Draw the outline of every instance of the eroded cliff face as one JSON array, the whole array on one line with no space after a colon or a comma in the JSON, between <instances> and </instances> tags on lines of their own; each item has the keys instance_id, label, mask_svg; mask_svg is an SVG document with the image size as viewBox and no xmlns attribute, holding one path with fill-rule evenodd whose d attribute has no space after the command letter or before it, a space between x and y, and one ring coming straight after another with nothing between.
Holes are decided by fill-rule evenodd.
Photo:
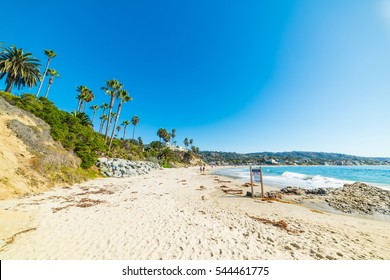
<instances>
[{"instance_id":1,"label":"eroded cliff face","mask_svg":"<svg viewBox=\"0 0 390 280\"><path fill-rule=\"evenodd\" d=\"M40 119L30 113L11 105L0 96L0 199L10 198L44 191L56 184L61 182L61 172L65 169L77 169L80 163L79 159L71 153L67 151L58 143L53 140L50 135L50 126Z\"/></svg>"}]
</instances>

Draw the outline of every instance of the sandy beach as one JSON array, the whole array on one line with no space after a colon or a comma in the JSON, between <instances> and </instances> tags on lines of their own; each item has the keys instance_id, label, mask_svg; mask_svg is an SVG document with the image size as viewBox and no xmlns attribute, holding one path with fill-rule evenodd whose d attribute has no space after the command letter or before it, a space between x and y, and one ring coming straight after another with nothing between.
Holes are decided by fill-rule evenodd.
<instances>
[{"instance_id":1,"label":"sandy beach","mask_svg":"<svg viewBox=\"0 0 390 280\"><path fill-rule=\"evenodd\" d=\"M0 259L109 259L166 260L177 259L194 260L224 259L235 260L257 259L298 260L323 259L390 259L390 222L370 217L360 217L317 210L307 206L281 201L265 201L243 197L249 187L243 187L243 182L207 173L201 175L198 168L178 168L151 171L149 174L127 178L103 178L70 187L62 187L28 197L0 201ZM243 194L226 193L222 190L243 190Z\"/></svg>"}]
</instances>

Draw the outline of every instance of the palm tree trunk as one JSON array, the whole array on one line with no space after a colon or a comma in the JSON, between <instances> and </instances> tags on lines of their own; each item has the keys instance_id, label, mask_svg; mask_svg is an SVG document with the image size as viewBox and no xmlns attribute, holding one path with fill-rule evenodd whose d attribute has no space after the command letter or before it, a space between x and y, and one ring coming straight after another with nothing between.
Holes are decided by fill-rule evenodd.
<instances>
[{"instance_id":1,"label":"palm tree trunk","mask_svg":"<svg viewBox=\"0 0 390 280\"><path fill-rule=\"evenodd\" d=\"M102 118L101 121L99 129L99 133L102 133L104 123L104 119ZM101 116L102 117L103 117L103 116L105 112L106 108L104 108Z\"/></svg>"},{"instance_id":2,"label":"palm tree trunk","mask_svg":"<svg viewBox=\"0 0 390 280\"><path fill-rule=\"evenodd\" d=\"M126 130L127 125L124 125L123 139L124 140L125 140Z\"/></svg>"},{"instance_id":3,"label":"palm tree trunk","mask_svg":"<svg viewBox=\"0 0 390 280\"><path fill-rule=\"evenodd\" d=\"M107 142L108 134L111 122L110 123L111 117L112 109L114 105L115 95L113 96L111 96L110 104L109 109L108 120L105 133L105 143Z\"/></svg>"},{"instance_id":4,"label":"palm tree trunk","mask_svg":"<svg viewBox=\"0 0 390 280\"><path fill-rule=\"evenodd\" d=\"M79 106L78 111L79 112L81 113L84 102L84 100L80 99L81 101Z\"/></svg>"},{"instance_id":5,"label":"palm tree trunk","mask_svg":"<svg viewBox=\"0 0 390 280\"><path fill-rule=\"evenodd\" d=\"M94 110L92 118L92 121L91 122L93 123L96 112L95 110Z\"/></svg>"},{"instance_id":6,"label":"palm tree trunk","mask_svg":"<svg viewBox=\"0 0 390 280\"><path fill-rule=\"evenodd\" d=\"M44 73L42 77L42 81L41 79L40 83L36 96L38 98L40 91L43 85L44 80L48 70L51 58L49 56Z\"/></svg>"},{"instance_id":7,"label":"palm tree trunk","mask_svg":"<svg viewBox=\"0 0 390 280\"><path fill-rule=\"evenodd\" d=\"M76 107L76 112L78 112L80 106L81 100L80 98L78 101L77 109Z\"/></svg>"},{"instance_id":8,"label":"palm tree trunk","mask_svg":"<svg viewBox=\"0 0 390 280\"><path fill-rule=\"evenodd\" d=\"M114 136L116 126L120 115L122 104L122 100L121 100L118 106L117 114L115 119L115 123L113 127L110 141L109 145L109 149L108 150L110 151L112 143Z\"/></svg>"},{"instance_id":9,"label":"palm tree trunk","mask_svg":"<svg viewBox=\"0 0 390 280\"><path fill-rule=\"evenodd\" d=\"M53 82L53 78L51 77L49 81L49 82L46 92L45 97L48 98L48 94L51 86Z\"/></svg>"},{"instance_id":10,"label":"palm tree trunk","mask_svg":"<svg viewBox=\"0 0 390 280\"><path fill-rule=\"evenodd\" d=\"M99 133L103 133L102 132L104 126L105 120L103 119L102 118L99 130Z\"/></svg>"},{"instance_id":11,"label":"palm tree trunk","mask_svg":"<svg viewBox=\"0 0 390 280\"><path fill-rule=\"evenodd\" d=\"M10 93L13 85L13 82L8 80L7 78L6 85L7 83L5 91L6 92Z\"/></svg>"},{"instance_id":12,"label":"palm tree trunk","mask_svg":"<svg viewBox=\"0 0 390 280\"><path fill-rule=\"evenodd\" d=\"M135 128L137 126L134 125L132 138L134 141Z\"/></svg>"}]
</instances>

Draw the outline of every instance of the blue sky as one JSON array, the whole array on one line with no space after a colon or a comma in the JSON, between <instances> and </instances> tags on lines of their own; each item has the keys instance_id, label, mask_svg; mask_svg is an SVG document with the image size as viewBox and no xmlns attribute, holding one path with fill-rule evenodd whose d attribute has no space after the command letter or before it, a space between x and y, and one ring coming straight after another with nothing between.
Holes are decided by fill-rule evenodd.
<instances>
[{"instance_id":1,"label":"blue sky","mask_svg":"<svg viewBox=\"0 0 390 280\"><path fill-rule=\"evenodd\" d=\"M390 156L390 1L381 0L299 1L124 1L82 1L69 4L69 1L22 1L16 6L10 0L2 4L2 23L0 27L0 41L31 52L45 64L43 49L54 49L58 55L52 62L51 67L57 69L62 76L53 83L49 98L62 109L70 111L76 108L76 86L85 85L93 90L96 99L90 105L108 102L108 98L100 89L106 80L114 78L120 80L134 99L123 108L121 121L138 114L140 121L135 134L148 142L157 140L157 128L176 129L179 144L185 137L194 138L194 144L204 150L247 152L266 151L289 151L294 150L336 152L366 156ZM37 91L25 88L14 93ZM5 87L4 82L0 80L0 88Z\"/></svg>"}]
</instances>

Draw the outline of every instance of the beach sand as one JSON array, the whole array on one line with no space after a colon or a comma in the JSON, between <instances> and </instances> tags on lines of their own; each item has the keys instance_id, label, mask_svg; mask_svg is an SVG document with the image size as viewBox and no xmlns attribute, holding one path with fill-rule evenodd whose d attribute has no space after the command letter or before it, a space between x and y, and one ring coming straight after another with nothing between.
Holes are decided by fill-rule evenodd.
<instances>
[{"instance_id":1,"label":"beach sand","mask_svg":"<svg viewBox=\"0 0 390 280\"><path fill-rule=\"evenodd\" d=\"M182 259L189 260L230 259L275 259L279 260L298 259L390 259L390 222L316 210L307 206L281 201L265 201L243 197L249 188L242 187L243 182L207 173L200 174L198 168L180 168L174 169L154 170L150 174L128 178L103 178L66 188L57 188L41 194L18 199L0 200L0 259L110 259L162 260ZM243 195L227 194L222 189L243 190Z\"/></svg>"}]
</instances>

